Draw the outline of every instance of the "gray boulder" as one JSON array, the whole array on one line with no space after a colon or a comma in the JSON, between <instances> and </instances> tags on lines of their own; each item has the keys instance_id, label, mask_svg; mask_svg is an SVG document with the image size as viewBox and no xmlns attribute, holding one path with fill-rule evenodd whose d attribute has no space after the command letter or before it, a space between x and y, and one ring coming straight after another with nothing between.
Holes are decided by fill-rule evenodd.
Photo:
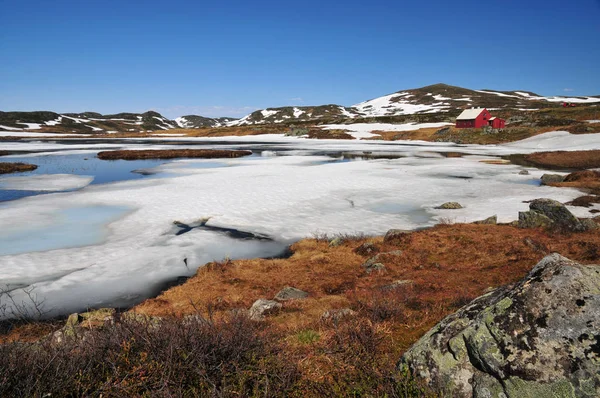
<instances>
[{"instance_id":1,"label":"gray boulder","mask_svg":"<svg viewBox=\"0 0 600 398\"><path fill-rule=\"evenodd\" d=\"M525 212L519 212L518 218L518 222L517 226L520 228L530 228L547 227L552 225L553 221L549 218L543 214L533 211L527 211Z\"/></svg>"},{"instance_id":2,"label":"gray boulder","mask_svg":"<svg viewBox=\"0 0 600 398\"><path fill-rule=\"evenodd\" d=\"M561 203L551 199L543 198L541 199L535 199L529 204L530 210L535 211L544 215L551 219L555 225L570 230L583 230L578 219Z\"/></svg>"},{"instance_id":3,"label":"gray boulder","mask_svg":"<svg viewBox=\"0 0 600 398\"><path fill-rule=\"evenodd\" d=\"M522 170L517 174L522 175L528 175L530 174L528 170L524 169Z\"/></svg>"},{"instance_id":4,"label":"gray boulder","mask_svg":"<svg viewBox=\"0 0 600 398\"><path fill-rule=\"evenodd\" d=\"M276 301L272 300L262 299L257 299L253 304L249 311L249 315L250 319L257 320L262 320L266 316L271 315L278 312L282 308L282 304Z\"/></svg>"},{"instance_id":5,"label":"gray boulder","mask_svg":"<svg viewBox=\"0 0 600 398\"><path fill-rule=\"evenodd\" d=\"M502 398L531 397L600 397L600 265L582 265L556 254L551 254L538 263L525 278L513 287L500 288L476 299L456 313L445 318L407 351L397 366L411 371L445 396Z\"/></svg>"},{"instance_id":6,"label":"gray boulder","mask_svg":"<svg viewBox=\"0 0 600 398\"><path fill-rule=\"evenodd\" d=\"M544 185L549 185L553 183L560 183L564 181L565 177L565 176L557 174L543 174L541 178L541 184Z\"/></svg>"},{"instance_id":7,"label":"gray boulder","mask_svg":"<svg viewBox=\"0 0 600 398\"><path fill-rule=\"evenodd\" d=\"M462 209L463 207L462 205L457 202L446 202L439 206L435 207L435 209Z\"/></svg>"},{"instance_id":8,"label":"gray boulder","mask_svg":"<svg viewBox=\"0 0 600 398\"><path fill-rule=\"evenodd\" d=\"M287 286L280 290L273 299L280 301L283 301L308 298L309 294L306 292L296 288Z\"/></svg>"}]
</instances>

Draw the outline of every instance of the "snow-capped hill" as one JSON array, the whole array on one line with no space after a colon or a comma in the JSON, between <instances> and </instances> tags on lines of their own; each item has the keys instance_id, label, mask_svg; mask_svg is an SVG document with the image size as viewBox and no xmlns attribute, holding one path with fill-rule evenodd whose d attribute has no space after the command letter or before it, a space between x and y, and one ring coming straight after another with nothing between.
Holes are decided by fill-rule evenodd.
<instances>
[{"instance_id":1,"label":"snow-capped hill","mask_svg":"<svg viewBox=\"0 0 600 398\"><path fill-rule=\"evenodd\" d=\"M38 111L40 112L0 112L0 130L11 131L19 131L40 130L45 132L82 133L93 133L97 134L119 132L142 132L173 129L178 128L177 123L166 118L157 112L149 111L141 114L131 113L121 113L109 115L104 115L93 112L59 114L54 112Z\"/></svg>"},{"instance_id":2,"label":"snow-capped hill","mask_svg":"<svg viewBox=\"0 0 600 398\"><path fill-rule=\"evenodd\" d=\"M404 90L357 104L352 107L365 117L391 116L424 113L448 112L473 107L527 109L537 109L556 105L561 102L578 103L591 103L600 102L600 97L563 97L559 96L545 97L532 92L524 91L497 91L485 89L481 90L474 90L443 84L436 84L420 88Z\"/></svg>"},{"instance_id":3,"label":"snow-capped hill","mask_svg":"<svg viewBox=\"0 0 600 398\"><path fill-rule=\"evenodd\" d=\"M344 106L329 104L331 105L313 106L291 107L269 108L256 111L242 118L229 123L228 126L235 126L261 124L277 124L282 123L297 122L342 119L354 118L361 115L355 110Z\"/></svg>"},{"instance_id":4,"label":"snow-capped hill","mask_svg":"<svg viewBox=\"0 0 600 398\"><path fill-rule=\"evenodd\" d=\"M193 115L188 115L179 117L174 120L177 125L182 128L190 128L213 127L219 127L224 126L228 123L237 120L234 118L225 117L217 118L209 118L201 116Z\"/></svg>"}]
</instances>

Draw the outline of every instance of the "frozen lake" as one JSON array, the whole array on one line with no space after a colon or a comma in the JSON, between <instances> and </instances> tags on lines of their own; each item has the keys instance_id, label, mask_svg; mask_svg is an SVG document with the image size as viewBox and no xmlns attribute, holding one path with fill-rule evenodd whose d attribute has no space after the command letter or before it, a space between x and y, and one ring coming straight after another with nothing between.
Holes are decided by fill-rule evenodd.
<instances>
[{"instance_id":1,"label":"frozen lake","mask_svg":"<svg viewBox=\"0 0 600 398\"><path fill-rule=\"evenodd\" d=\"M491 164L483 162L513 153L525 153L559 146L563 149L600 148L600 135L574 136L552 133L511 144L499 146L456 145L447 143L308 140L275 136L211 140L145 140L45 142L2 142L0 149L14 152L0 161L25 161L41 166L34 172L0 177L0 267L0 286L10 291L16 300L25 299L23 288L34 289L50 316L103 306L130 306L157 293L167 282L192 275L205 262L227 258L268 257L280 255L291 242L318 233L349 233L382 234L391 228L412 229L436 224L440 218L466 223L496 214L502 223L516 219L518 211L527 210L525 201L546 196L564 202L581 195L577 190L538 186L543 170L529 168L530 175L518 174L524 167L511 164ZM134 161L101 161L94 154L103 149L191 148L201 146L209 148L253 149L252 157L216 160ZM458 201L466 208L458 210L441 210L433 208L446 201ZM445 157L446 152L462 152L462 157ZM583 216L588 209L573 208Z\"/></svg>"}]
</instances>

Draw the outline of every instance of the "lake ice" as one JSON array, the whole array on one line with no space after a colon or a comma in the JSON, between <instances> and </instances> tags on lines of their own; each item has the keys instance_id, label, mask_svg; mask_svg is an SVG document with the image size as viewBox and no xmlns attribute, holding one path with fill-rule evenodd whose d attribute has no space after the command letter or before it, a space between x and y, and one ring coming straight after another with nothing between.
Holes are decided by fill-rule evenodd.
<instances>
[{"instance_id":1,"label":"lake ice","mask_svg":"<svg viewBox=\"0 0 600 398\"><path fill-rule=\"evenodd\" d=\"M63 314L91 307L132 305L157 292L165 282L181 276L190 276L204 263L220 259L279 255L289 243L316 233L349 233L382 234L391 228L412 229L433 225L442 217L458 222L469 222L497 214L500 223L517 219L517 213L528 208L526 200L548 197L564 202L581 195L577 190L539 186L539 178L545 171L529 167L530 175L518 175L523 166L488 164L481 162L494 156L528 152L562 145L570 149L600 147L600 134L588 135L586 143L561 133L551 133L517 143L494 146L459 145L445 143L356 141L346 142L263 137L210 140L196 140L208 147L250 148L263 155L235 159L162 161L144 168L144 173L157 173L161 178L109 179L103 183L74 185L74 190L28 197L0 203L0 286L8 287L17 300L25 298L20 287L33 286L38 297L43 297L49 315ZM69 145L19 142L1 144L0 149L43 151L43 156L54 156L57 165L74 150L92 157L106 143ZM269 236L272 240L237 239L222 232L197 228L178 236L174 221L195 224L206 219L209 226L233 229ZM458 201L466 208L458 210L439 210L433 208L446 201ZM150 144L123 141L110 147L147 149ZM155 148L194 147L188 138L179 144L156 142ZM447 151L462 152L467 156L456 158L437 155ZM378 153L396 154L397 159L367 158ZM21 155L34 163L39 153ZM572 208L577 215L585 215L588 209ZM35 174L22 174L19 179L35 178Z\"/></svg>"}]
</instances>

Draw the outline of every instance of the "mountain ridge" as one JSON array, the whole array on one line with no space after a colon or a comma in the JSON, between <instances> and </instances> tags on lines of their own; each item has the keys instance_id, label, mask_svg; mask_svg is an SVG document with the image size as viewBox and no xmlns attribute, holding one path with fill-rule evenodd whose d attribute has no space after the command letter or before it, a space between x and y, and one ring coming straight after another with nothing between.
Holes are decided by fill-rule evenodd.
<instances>
[{"instance_id":1,"label":"mountain ridge","mask_svg":"<svg viewBox=\"0 0 600 398\"><path fill-rule=\"evenodd\" d=\"M521 90L503 91L487 89L475 90L441 83L437 83L423 87L402 90L355 104L351 106L332 104L312 106L293 106L273 107L257 110L239 119L224 117L214 118L195 115L185 115L171 120L154 111L149 111L142 113L121 113L104 115L94 112L70 113L59 113L47 111L19 112L0 112L0 131L19 131L56 129L65 132L89 133L142 132L163 130L226 127L278 124L324 123L389 119L397 116L412 115L443 115L447 118L465 109L473 107L485 107L491 110L498 109L513 109L525 111L551 107L560 107L562 102L581 104L591 104L600 103L600 96L542 96L530 91Z\"/></svg>"}]
</instances>

